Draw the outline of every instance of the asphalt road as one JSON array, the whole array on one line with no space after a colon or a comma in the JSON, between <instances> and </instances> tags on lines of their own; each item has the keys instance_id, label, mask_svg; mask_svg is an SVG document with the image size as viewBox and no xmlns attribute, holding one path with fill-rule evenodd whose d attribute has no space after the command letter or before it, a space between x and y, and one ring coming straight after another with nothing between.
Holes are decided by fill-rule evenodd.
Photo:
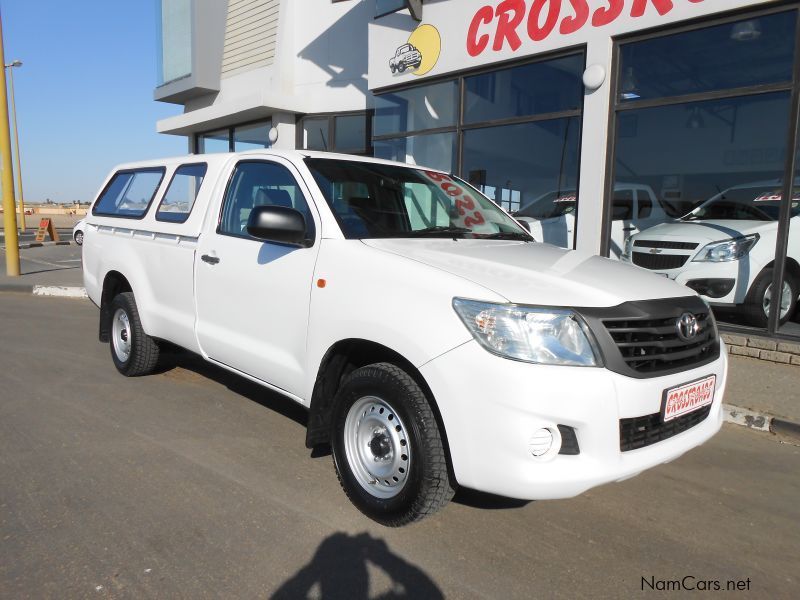
<instances>
[{"instance_id":1,"label":"asphalt road","mask_svg":"<svg viewBox=\"0 0 800 600\"><path fill-rule=\"evenodd\" d=\"M150 378L126 379L115 372L106 346L96 342L97 309L87 301L0 294L0 598L254 598L258 597L375 598L613 598L652 594L643 577L658 589L666 580L739 582L750 590L731 593L736 597L797 598L800 548L800 448L779 443L769 436L727 425L714 440L676 461L619 484L608 485L571 500L520 504L464 492L439 515L401 530L385 529L361 517L340 491L329 456L314 457L304 446L304 411L290 401L188 357Z\"/></svg>"}]
</instances>

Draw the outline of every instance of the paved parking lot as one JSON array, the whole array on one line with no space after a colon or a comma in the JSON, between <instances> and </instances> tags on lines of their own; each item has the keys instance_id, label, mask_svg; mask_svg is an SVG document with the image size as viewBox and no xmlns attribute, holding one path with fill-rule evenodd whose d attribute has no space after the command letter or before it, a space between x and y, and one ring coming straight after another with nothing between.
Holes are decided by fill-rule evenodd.
<instances>
[{"instance_id":1,"label":"paved parking lot","mask_svg":"<svg viewBox=\"0 0 800 600\"><path fill-rule=\"evenodd\" d=\"M113 368L107 347L96 342L97 309L87 301L0 294L0 598L88 597L189 598L321 597L326 598L609 598L639 595L670 582L736 581L750 590L735 592L736 597L796 598L800 549L800 448L775 441L772 437L727 425L714 440L680 459L628 481L600 488L576 499L522 504L463 492L443 512L415 526L397 530L383 528L363 518L340 492L329 456L313 456L304 446L305 412L289 401L189 357L179 357L156 376L124 379Z\"/></svg>"}]
</instances>

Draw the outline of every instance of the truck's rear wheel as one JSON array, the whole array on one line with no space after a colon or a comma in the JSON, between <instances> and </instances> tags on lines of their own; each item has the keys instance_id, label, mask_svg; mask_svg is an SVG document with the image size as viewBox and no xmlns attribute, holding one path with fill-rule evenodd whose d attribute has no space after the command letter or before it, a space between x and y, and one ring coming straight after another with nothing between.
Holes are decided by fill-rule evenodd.
<instances>
[{"instance_id":1,"label":"truck's rear wheel","mask_svg":"<svg viewBox=\"0 0 800 600\"><path fill-rule=\"evenodd\" d=\"M150 374L156 366L159 356L159 347L156 341L145 333L142 327L133 293L129 292L119 293L112 301L110 308L111 317L110 336L110 348L113 361L118 371L122 374L129 377Z\"/></svg>"},{"instance_id":2,"label":"truck's rear wheel","mask_svg":"<svg viewBox=\"0 0 800 600\"><path fill-rule=\"evenodd\" d=\"M416 521L437 511L449 501L453 494L448 473L446 456L437 423L426 396L412 377L394 364L379 363L357 369L346 378L336 396L331 443L335 468L342 487L354 505L366 515L381 524L396 527Z\"/></svg>"}]
</instances>

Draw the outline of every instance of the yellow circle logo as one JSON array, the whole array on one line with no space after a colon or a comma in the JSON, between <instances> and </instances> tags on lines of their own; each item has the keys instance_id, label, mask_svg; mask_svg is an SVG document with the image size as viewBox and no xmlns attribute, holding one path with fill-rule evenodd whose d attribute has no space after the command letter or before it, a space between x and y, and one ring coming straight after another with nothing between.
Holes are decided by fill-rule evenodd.
<instances>
[{"instance_id":1,"label":"yellow circle logo","mask_svg":"<svg viewBox=\"0 0 800 600\"><path fill-rule=\"evenodd\" d=\"M441 36L435 26L424 24L416 28L409 37L407 43L399 47L395 52L395 56L390 59L390 68L393 74L401 74L407 71L418 76L425 75L435 67L441 52Z\"/></svg>"}]
</instances>

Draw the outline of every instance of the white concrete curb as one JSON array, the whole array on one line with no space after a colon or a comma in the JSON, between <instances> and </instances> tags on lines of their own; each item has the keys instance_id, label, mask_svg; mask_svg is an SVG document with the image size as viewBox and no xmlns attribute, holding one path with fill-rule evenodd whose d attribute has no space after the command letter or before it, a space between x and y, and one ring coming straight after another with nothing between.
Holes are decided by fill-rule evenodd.
<instances>
[{"instance_id":1,"label":"white concrete curb","mask_svg":"<svg viewBox=\"0 0 800 600\"><path fill-rule=\"evenodd\" d=\"M32 294L40 296L51 296L73 298L88 298L85 288L81 287L53 286L46 286L36 285L33 287Z\"/></svg>"},{"instance_id":2,"label":"white concrete curb","mask_svg":"<svg viewBox=\"0 0 800 600\"><path fill-rule=\"evenodd\" d=\"M723 403L723 408L724 420L727 422L766 432L771 432L770 426L772 417L746 409L741 408Z\"/></svg>"}]
</instances>

